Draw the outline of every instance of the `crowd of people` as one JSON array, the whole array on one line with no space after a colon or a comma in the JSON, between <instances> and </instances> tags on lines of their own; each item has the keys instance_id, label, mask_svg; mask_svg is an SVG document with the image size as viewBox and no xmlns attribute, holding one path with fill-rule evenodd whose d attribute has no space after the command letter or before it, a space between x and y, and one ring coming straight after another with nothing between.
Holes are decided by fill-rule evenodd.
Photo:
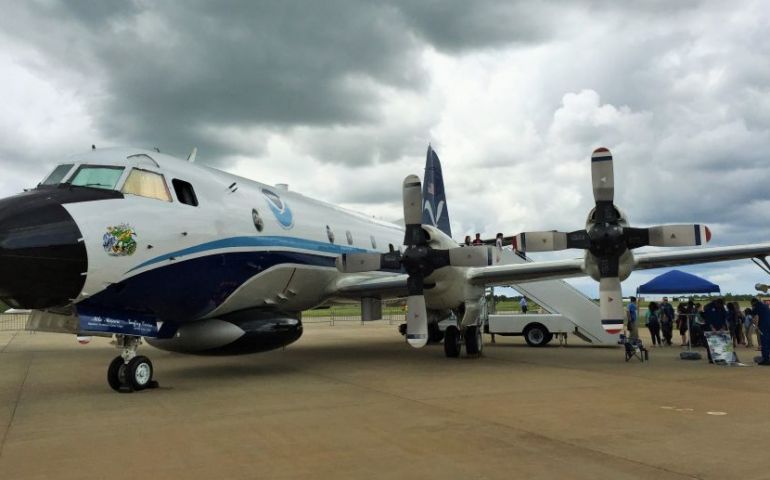
<instances>
[{"instance_id":1,"label":"crowd of people","mask_svg":"<svg viewBox=\"0 0 770 480\"><path fill-rule=\"evenodd\" d=\"M675 326L681 338L680 346L706 347L705 332L721 332L730 334L734 348L741 346L754 349L754 338L756 337L756 349L762 351L762 359L759 365L770 365L770 307L756 298L751 299L751 308L741 309L738 302L727 302L722 298L715 298L704 306L691 300L678 303L675 310L666 296L659 302L650 302L644 318L651 337L653 346L672 346L673 330ZM637 299L631 296L627 314L627 327L631 338L638 338L638 312Z\"/></svg>"}]
</instances>

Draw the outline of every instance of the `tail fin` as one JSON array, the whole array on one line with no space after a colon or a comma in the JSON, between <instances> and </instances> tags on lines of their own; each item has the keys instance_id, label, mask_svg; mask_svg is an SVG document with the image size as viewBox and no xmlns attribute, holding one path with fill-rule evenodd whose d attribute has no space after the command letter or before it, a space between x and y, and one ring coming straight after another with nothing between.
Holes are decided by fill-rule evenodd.
<instances>
[{"instance_id":1,"label":"tail fin","mask_svg":"<svg viewBox=\"0 0 770 480\"><path fill-rule=\"evenodd\" d=\"M451 238L451 230L440 161L438 156L430 145L427 152L425 171L423 182L423 212L422 223L435 226L444 233Z\"/></svg>"}]
</instances>

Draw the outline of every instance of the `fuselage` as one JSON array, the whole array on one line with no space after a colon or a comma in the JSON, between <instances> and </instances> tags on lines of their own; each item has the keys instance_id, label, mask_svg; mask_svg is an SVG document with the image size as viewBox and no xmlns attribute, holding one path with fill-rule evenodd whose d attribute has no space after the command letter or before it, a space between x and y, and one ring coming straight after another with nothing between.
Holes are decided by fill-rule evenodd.
<instances>
[{"instance_id":1,"label":"fuselage","mask_svg":"<svg viewBox=\"0 0 770 480\"><path fill-rule=\"evenodd\" d=\"M71 257L68 264L73 279L77 268L82 285L76 281L56 297L32 302L17 290L0 288L4 300L17 307L45 308L71 302L77 309L96 312L125 311L148 314L164 322L184 323L252 308L297 312L316 306L327 299L326 288L342 275L333 266L340 253L398 249L404 239L402 228L274 186L267 185L156 152L136 149L98 149L70 158L36 189L4 200L16 220L13 229L5 231L0 217L1 255L10 258L23 249L35 248L27 263L38 276L63 262L38 263L52 239L23 237L23 210L33 199L51 209L62 208L72 219L57 218L53 222L60 227L66 223L67 235L53 233L68 249L59 260ZM19 261L13 267L17 275L26 265ZM65 248L51 244L49 251Z\"/></svg>"}]
</instances>

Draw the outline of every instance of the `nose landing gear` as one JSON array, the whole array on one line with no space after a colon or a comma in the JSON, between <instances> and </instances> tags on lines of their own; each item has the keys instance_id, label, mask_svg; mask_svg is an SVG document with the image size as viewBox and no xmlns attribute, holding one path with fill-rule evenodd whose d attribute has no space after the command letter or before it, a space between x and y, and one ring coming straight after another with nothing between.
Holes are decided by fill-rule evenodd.
<instances>
[{"instance_id":1,"label":"nose landing gear","mask_svg":"<svg viewBox=\"0 0 770 480\"><path fill-rule=\"evenodd\" d=\"M109 386L114 390L123 393L129 393L149 388L158 388L158 382L153 379L153 365L147 356L136 355L136 351L141 342L141 337L136 336L116 334L117 347L122 349L122 353L112 360L108 368L107 378Z\"/></svg>"}]
</instances>

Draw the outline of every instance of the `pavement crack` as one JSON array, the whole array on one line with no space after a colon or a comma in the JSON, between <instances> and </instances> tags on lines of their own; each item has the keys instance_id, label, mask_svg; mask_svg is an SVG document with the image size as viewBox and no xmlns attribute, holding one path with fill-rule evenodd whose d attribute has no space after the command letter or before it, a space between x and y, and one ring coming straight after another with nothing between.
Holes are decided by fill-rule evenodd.
<instances>
[{"instance_id":1,"label":"pavement crack","mask_svg":"<svg viewBox=\"0 0 770 480\"><path fill-rule=\"evenodd\" d=\"M27 363L27 366L24 377L18 389L16 397L13 404L12 411L2 437L0 440L0 459L2 459L6 442L8 438L15 418L15 414L21 399L31 368L33 357L31 357Z\"/></svg>"},{"instance_id":2,"label":"pavement crack","mask_svg":"<svg viewBox=\"0 0 770 480\"><path fill-rule=\"evenodd\" d=\"M18 330L14 332L12 336L5 345L4 344L1 350L0 348L0 354L5 353L6 348L14 341L16 337L20 332Z\"/></svg>"}]
</instances>

